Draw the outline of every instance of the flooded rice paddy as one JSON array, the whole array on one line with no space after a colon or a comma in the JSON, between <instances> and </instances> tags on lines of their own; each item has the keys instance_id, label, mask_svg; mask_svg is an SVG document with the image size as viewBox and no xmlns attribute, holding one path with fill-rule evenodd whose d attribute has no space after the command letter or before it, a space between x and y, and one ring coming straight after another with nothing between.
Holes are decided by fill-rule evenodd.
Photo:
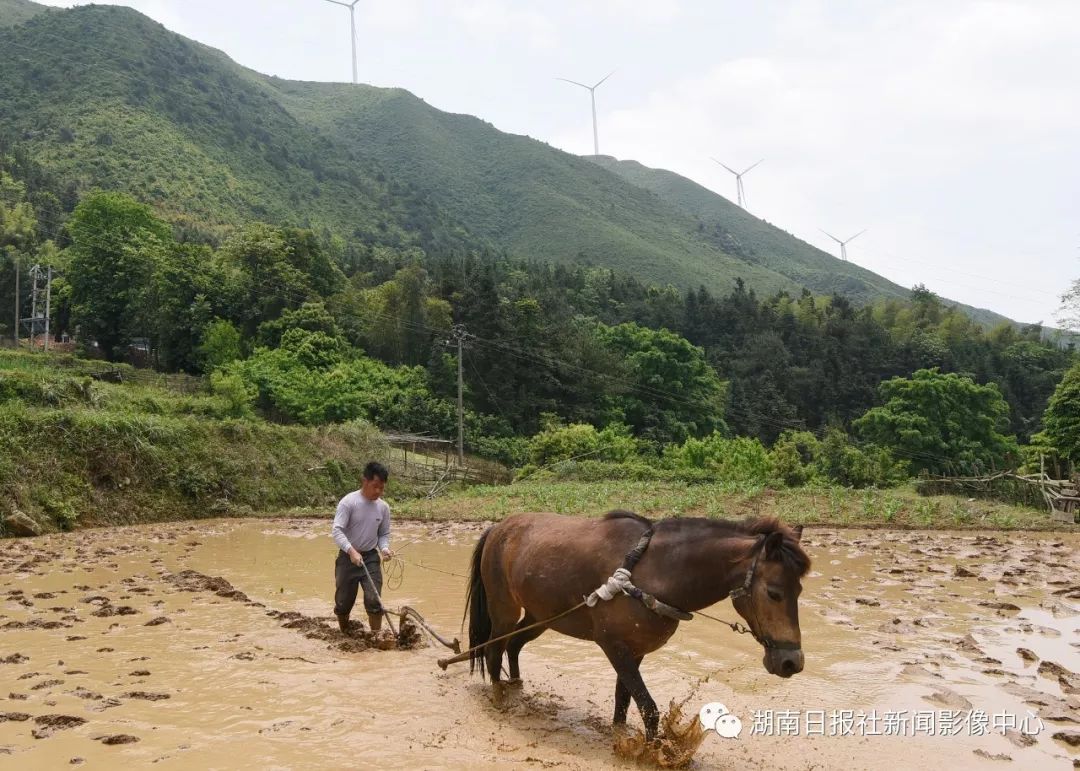
<instances>
[{"instance_id":1,"label":"flooded rice paddy","mask_svg":"<svg viewBox=\"0 0 1080 771\"><path fill-rule=\"evenodd\" d=\"M108 529L0 542L0 767L25 768L151 766L165 768L495 768L635 768L612 753L613 672L596 646L548 632L522 653L524 687L501 711L491 704L488 688L461 663L443 672L435 664L446 648L378 651L337 632L331 614L334 550L327 520L208 521ZM693 763L694 768L918 768L927 765L956 768L1080 768L1080 537L1056 534L905 532L807 529L803 543L815 562L800 604L806 668L789 681L765 673L758 644L702 617L682 625L668 646L644 660L643 676L660 706L685 700L690 714L708 702L721 702L743 722L738 739L707 735ZM393 536L405 573L384 591L388 606L415 606L444 637L459 636L469 555L481 525L399 523ZM960 729L941 720L951 713L968 717ZM734 621L729 602L709 612Z\"/></svg>"}]
</instances>

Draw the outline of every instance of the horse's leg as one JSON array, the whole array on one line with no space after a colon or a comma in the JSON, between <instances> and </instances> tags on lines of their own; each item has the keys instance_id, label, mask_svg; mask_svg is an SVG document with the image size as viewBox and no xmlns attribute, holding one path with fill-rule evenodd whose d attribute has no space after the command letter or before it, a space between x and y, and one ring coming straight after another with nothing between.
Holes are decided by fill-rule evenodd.
<instances>
[{"instance_id":1,"label":"horse's leg","mask_svg":"<svg viewBox=\"0 0 1080 771\"><path fill-rule=\"evenodd\" d=\"M517 624L522 609L510 598L508 593L489 593L489 611L492 621L490 640L511 633ZM505 693L505 684L502 680L502 659L510 638L489 645L485 651L487 671L492 683L493 698L496 704L502 704Z\"/></svg>"},{"instance_id":2,"label":"horse's leg","mask_svg":"<svg viewBox=\"0 0 1080 771\"><path fill-rule=\"evenodd\" d=\"M540 636L547 628L540 626L517 634L510 639L507 645L507 654L509 665L509 676L508 685L520 686L521 682L519 666L519 655L524 645ZM522 629L536 623L536 619L527 611L515 628Z\"/></svg>"},{"instance_id":3,"label":"horse's leg","mask_svg":"<svg viewBox=\"0 0 1080 771\"><path fill-rule=\"evenodd\" d=\"M642 659L633 657L622 645L603 645L601 646L617 673L619 681L636 703L646 729L646 740L652 742L658 734L659 712L655 702L649 693L640 674L639 667ZM618 687L616 697L618 710ZM625 721L625 709L623 716Z\"/></svg>"},{"instance_id":4,"label":"horse's leg","mask_svg":"<svg viewBox=\"0 0 1080 771\"><path fill-rule=\"evenodd\" d=\"M631 695L629 688L624 684L622 679L617 674L615 692L615 708L613 722L617 726L626 724ZM642 658L635 659L635 663L639 668Z\"/></svg>"}]
</instances>

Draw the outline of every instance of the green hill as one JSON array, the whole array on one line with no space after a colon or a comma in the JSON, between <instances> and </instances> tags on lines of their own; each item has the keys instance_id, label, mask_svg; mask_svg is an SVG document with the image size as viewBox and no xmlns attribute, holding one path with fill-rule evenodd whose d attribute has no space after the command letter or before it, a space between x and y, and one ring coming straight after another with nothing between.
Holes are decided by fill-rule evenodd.
<instances>
[{"instance_id":1,"label":"green hill","mask_svg":"<svg viewBox=\"0 0 1080 771\"><path fill-rule=\"evenodd\" d=\"M859 302L908 295L904 288L816 249L731 205L723 198L679 176L612 159L576 157L526 137L507 134L474 117L442 112L402 89L286 81L243 68L218 51L175 34L133 10L115 6L86 6L47 12L24 0L0 1L0 124L57 178L82 190L98 187L126 191L151 204L181 229L215 239L249 219L309 227L359 243L422 248L432 252L492 247L515 257L602 266L630 273L643 281L726 292L738 277L760 292L841 291Z\"/></svg>"},{"instance_id":2,"label":"green hill","mask_svg":"<svg viewBox=\"0 0 1080 771\"><path fill-rule=\"evenodd\" d=\"M632 183L648 190L699 222L701 232L720 247L748 261L757 263L786 276L817 293L838 292L861 302L885 297L908 298L909 290L853 263L840 260L781 229L753 215L720 195L671 171L649 168L635 161L621 161L609 156L592 156L592 161ZM959 305L977 321L991 325L1007 319L992 311Z\"/></svg>"},{"instance_id":3,"label":"green hill","mask_svg":"<svg viewBox=\"0 0 1080 771\"><path fill-rule=\"evenodd\" d=\"M84 190L95 187L123 190L153 204L163 215L183 227L215 235L251 219L329 229L361 242L416 243L425 237L439 245L466 239L458 226L440 220L440 216L412 192L387 180L381 170L365 164L351 151L296 119L278 103L269 79L242 68L217 51L174 34L134 10L112 6L85 6L39 15L18 26L0 28L0 125L16 136L49 171Z\"/></svg>"},{"instance_id":4,"label":"green hill","mask_svg":"<svg viewBox=\"0 0 1080 771\"><path fill-rule=\"evenodd\" d=\"M399 180L416 187L453 218L466 224L470 231L517 257L592 264L627 271L645 281L727 290L738 276L762 291L797 290L797 284L781 274L730 255L699 237L694 220L640 187L629 184L584 159L557 150L530 138L503 133L475 117L438 111L404 90L358 89L333 84L277 82L284 104L299 118L373 158Z\"/></svg>"}]
</instances>

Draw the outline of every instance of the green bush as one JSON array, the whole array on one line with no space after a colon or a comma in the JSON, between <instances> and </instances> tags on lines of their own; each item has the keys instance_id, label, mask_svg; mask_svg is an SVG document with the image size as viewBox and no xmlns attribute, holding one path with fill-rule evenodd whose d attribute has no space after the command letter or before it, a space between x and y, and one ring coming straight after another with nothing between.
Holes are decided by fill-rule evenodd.
<instances>
[{"instance_id":1,"label":"green bush","mask_svg":"<svg viewBox=\"0 0 1080 771\"><path fill-rule=\"evenodd\" d=\"M789 487L798 487L812 482L817 476L815 461L820 454L821 444L815 435L807 431L785 431L780 436L769 453L773 468L774 479Z\"/></svg>"},{"instance_id":2,"label":"green bush","mask_svg":"<svg viewBox=\"0 0 1080 771\"><path fill-rule=\"evenodd\" d=\"M845 432L837 428L830 428L821 442L815 465L820 474L833 482L846 487L860 488L869 487L891 487L907 478L907 463L894 459L889 450L871 445L861 448L853 445Z\"/></svg>"},{"instance_id":3,"label":"green bush","mask_svg":"<svg viewBox=\"0 0 1080 771\"><path fill-rule=\"evenodd\" d=\"M668 467L678 469L702 469L712 473L713 481L740 482L766 485L773 477L772 462L768 452L758 439L742 437L728 439L716 432L703 439L690 438L681 445L670 445L664 450L663 461Z\"/></svg>"},{"instance_id":4,"label":"green bush","mask_svg":"<svg viewBox=\"0 0 1080 771\"><path fill-rule=\"evenodd\" d=\"M519 469L514 480L537 479L556 479L560 481L600 482L611 481L670 481L691 484L709 484L717 481L715 472L704 469L663 467L656 463L638 459L621 462L612 462L583 459L557 462L545 467L528 464Z\"/></svg>"},{"instance_id":5,"label":"green bush","mask_svg":"<svg viewBox=\"0 0 1080 771\"><path fill-rule=\"evenodd\" d=\"M241 376L233 372L215 370L211 375L210 380L212 393L225 402L227 411L229 417L251 417L253 413L252 406L258 394L258 389L253 385L245 382Z\"/></svg>"},{"instance_id":6,"label":"green bush","mask_svg":"<svg viewBox=\"0 0 1080 771\"><path fill-rule=\"evenodd\" d=\"M229 320L215 319L203 330L201 342L197 352L198 357L205 372L210 372L242 357L241 340L241 333Z\"/></svg>"},{"instance_id":7,"label":"green bush","mask_svg":"<svg viewBox=\"0 0 1080 771\"><path fill-rule=\"evenodd\" d=\"M535 466L543 466L562 461L587 458L601 461L622 462L637 456L638 443L629 433L628 427L620 424L612 424L599 431L591 424L578 423L565 426L551 424L528 441L528 461Z\"/></svg>"}]
</instances>

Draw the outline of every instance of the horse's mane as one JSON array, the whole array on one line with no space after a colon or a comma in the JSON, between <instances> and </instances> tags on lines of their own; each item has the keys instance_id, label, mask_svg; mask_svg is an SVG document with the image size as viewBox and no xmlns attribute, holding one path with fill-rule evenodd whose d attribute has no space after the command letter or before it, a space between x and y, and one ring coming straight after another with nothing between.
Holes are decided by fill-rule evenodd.
<instances>
[{"instance_id":1,"label":"horse's mane","mask_svg":"<svg viewBox=\"0 0 1080 771\"><path fill-rule=\"evenodd\" d=\"M801 577L809 571L811 564L810 558L801 547L799 539L793 529L775 517L748 518L740 522L722 519L674 517L655 522L641 515L623 510L614 510L605 515L605 519L632 519L646 526L681 533L700 531L700 537L723 537L735 535L756 536L761 535L768 536L779 531L783 536L777 555L786 569Z\"/></svg>"},{"instance_id":2,"label":"horse's mane","mask_svg":"<svg viewBox=\"0 0 1080 771\"><path fill-rule=\"evenodd\" d=\"M625 519L632 519L648 527L656 525L653 521L639 514L625 510L612 510L604 516L604 520Z\"/></svg>"}]
</instances>

